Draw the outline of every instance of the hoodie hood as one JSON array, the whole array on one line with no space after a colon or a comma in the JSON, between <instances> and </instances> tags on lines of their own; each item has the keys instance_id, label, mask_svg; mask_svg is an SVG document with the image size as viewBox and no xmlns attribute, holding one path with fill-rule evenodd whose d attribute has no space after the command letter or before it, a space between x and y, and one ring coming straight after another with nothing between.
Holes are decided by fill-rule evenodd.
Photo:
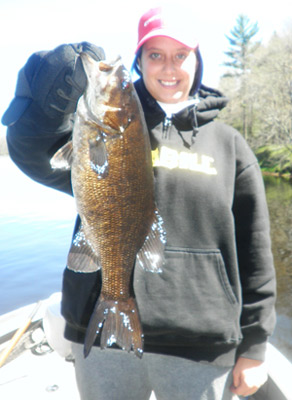
<instances>
[{"instance_id":1,"label":"hoodie hood","mask_svg":"<svg viewBox=\"0 0 292 400\"><path fill-rule=\"evenodd\" d=\"M179 112L172 115L171 121L179 131L185 131L194 129L214 120L218 115L220 110L224 108L228 103L228 99L222 95L219 91L208 87L204 85L201 85L196 96L196 103L188 106ZM152 129L160 123L165 120L166 114L165 112L147 90L142 78L141 78L134 82L135 87L144 111L146 122L149 129Z\"/></svg>"}]
</instances>

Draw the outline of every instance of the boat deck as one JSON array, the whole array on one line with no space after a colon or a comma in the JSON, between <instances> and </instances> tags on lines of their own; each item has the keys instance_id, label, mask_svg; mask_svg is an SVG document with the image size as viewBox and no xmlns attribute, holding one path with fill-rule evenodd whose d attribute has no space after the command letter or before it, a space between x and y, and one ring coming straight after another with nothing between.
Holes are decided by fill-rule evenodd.
<instances>
[{"instance_id":1,"label":"boat deck","mask_svg":"<svg viewBox=\"0 0 292 400\"><path fill-rule=\"evenodd\" d=\"M47 352L42 355L33 354L29 349L21 353L18 357L7 363L0 369L0 399L17 399L44 400L46 399L57 400L61 399L80 400L75 379L74 366L72 362L66 361L55 352Z\"/></svg>"},{"instance_id":2,"label":"boat deck","mask_svg":"<svg viewBox=\"0 0 292 400\"><path fill-rule=\"evenodd\" d=\"M74 365L69 352L61 357L62 351L52 344L52 335L63 336L58 331L58 326L53 319L53 330L43 328L48 315L52 318L59 317L59 304L60 294L56 293L47 300L43 302L41 307L34 316L28 329L23 335L15 348L0 369L0 399L16 399L43 400L48 399L52 400L65 399L76 400L80 399L76 383ZM292 400L292 364L272 345L268 343L267 356L267 364L269 376L268 382L253 396L248 400ZM4 352L14 334L22 323L24 319L37 305L33 304L0 316L0 356ZM156 400L154 391L149 400ZM52 350L53 346L57 351Z\"/></svg>"}]
</instances>

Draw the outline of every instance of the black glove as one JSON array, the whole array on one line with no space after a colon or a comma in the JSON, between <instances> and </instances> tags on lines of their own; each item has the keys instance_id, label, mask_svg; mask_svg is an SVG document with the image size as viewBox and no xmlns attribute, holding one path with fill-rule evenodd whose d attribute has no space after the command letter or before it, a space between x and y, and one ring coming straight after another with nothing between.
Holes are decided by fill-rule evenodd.
<instances>
[{"instance_id":1,"label":"black glove","mask_svg":"<svg viewBox=\"0 0 292 400\"><path fill-rule=\"evenodd\" d=\"M67 115L75 112L78 100L82 94L86 86L87 80L80 57L80 53L85 52L98 61L104 59L105 55L103 49L87 42L72 44L63 44L51 51L36 52L30 57L24 67L19 74L16 90L15 97L2 119L3 125L10 125L16 122L33 101L34 107L51 119L62 120Z\"/></svg>"},{"instance_id":2,"label":"black glove","mask_svg":"<svg viewBox=\"0 0 292 400\"><path fill-rule=\"evenodd\" d=\"M86 86L87 81L80 56L80 52L85 52L98 61L105 58L103 49L86 42L76 44L62 45L51 51L46 53L42 52L33 54L28 61L25 67L25 71L30 87L33 100L38 104L45 114L52 118L58 117L60 113L69 114L75 112L78 100L82 94Z\"/></svg>"}]
</instances>

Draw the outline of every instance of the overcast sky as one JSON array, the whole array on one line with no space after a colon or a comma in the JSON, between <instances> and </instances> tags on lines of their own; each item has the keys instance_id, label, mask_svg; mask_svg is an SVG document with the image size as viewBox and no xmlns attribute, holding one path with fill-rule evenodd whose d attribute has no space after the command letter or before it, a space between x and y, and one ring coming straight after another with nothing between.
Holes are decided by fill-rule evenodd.
<instances>
[{"instance_id":1,"label":"overcast sky","mask_svg":"<svg viewBox=\"0 0 292 400\"><path fill-rule=\"evenodd\" d=\"M1 63L0 86L0 116L2 116L13 96L18 72L32 53L41 50L49 50L63 43L86 41L94 43L103 47L109 56L121 55L127 67L130 67L137 40L137 26L140 15L151 6L158 5L158 1L146 0L17 0L0 0L0 45ZM165 2L189 7L194 15L194 28L199 39L201 52L204 63L204 74L203 81L206 85L216 87L224 69L221 65L224 60L224 53L228 48L228 41L225 37L236 24L236 19L240 13L247 15L252 22L258 22L260 30L257 38L267 42L275 30L281 33L292 20L292 9L286 0L279 0L267 3L261 0L247 0L243 1L227 0L211 0L207 1L183 0L176 1L169 0ZM0 125L0 134L5 133L6 128Z\"/></svg>"}]
</instances>

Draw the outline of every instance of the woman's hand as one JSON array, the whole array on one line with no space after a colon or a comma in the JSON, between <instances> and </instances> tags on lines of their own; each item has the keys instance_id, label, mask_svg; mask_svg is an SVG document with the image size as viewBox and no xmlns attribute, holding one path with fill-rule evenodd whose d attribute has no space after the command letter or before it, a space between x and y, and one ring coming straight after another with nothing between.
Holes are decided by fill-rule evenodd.
<instances>
[{"instance_id":1,"label":"woman's hand","mask_svg":"<svg viewBox=\"0 0 292 400\"><path fill-rule=\"evenodd\" d=\"M254 394L267 380L267 371L266 364L261 361L250 359L242 357L239 357L237 361L233 370L233 383L230 388L231 392L239 396L248 396Z\"/></svg>"}]
</instances>

